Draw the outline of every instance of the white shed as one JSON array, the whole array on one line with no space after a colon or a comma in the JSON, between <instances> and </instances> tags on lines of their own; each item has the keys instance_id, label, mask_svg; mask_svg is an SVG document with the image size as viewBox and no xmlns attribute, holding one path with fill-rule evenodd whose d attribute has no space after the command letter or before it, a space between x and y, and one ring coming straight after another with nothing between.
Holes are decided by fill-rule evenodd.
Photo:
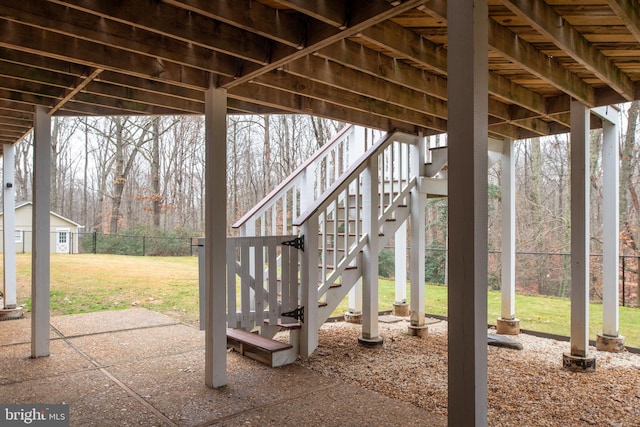
<instances>
[{"instance_id":1,"label":"white shed","mask_svg":"<svg viewBox=\"0 0 640 427\"><path fill-rule=\"evenodd\" d=\"M51 253L79 253L78 238L78 234L84 227L73 221L54 212L50 212L50 227L51 232L50 245ZM20 253L27 252L31 252L32 220L32 202L24 202L16 205L15 210L15 238L16 252ZM0 232L0 240L2 240L2 245L0 251L4 251L3 233ZM2 217L3 213L0 213L0 229L1 231L3 226Z\"/></svg>"}]
</instances>

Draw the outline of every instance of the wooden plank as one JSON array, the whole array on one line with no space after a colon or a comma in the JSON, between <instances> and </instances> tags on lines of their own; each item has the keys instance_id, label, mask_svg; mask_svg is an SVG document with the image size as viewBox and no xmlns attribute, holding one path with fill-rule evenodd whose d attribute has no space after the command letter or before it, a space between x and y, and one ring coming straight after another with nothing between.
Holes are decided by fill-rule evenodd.
<instances>
[{"instance_id":1,"label":"wooden plank","mask_svg":"<svg viewBox=\"0 0 640 427\"><path fill-rule=\"evenodd\" d=\"M528 0L507 0L503 3L513 12L523 18L539 31L552 39L554 44L561 48L565 52L608 84L615 89L629 101L633 100L634 91L633 84L627 76L606 57L591 44L583 38L581 34L568 23L563 21L564 18L543 2L539 1L532 2ZM563 22L563 25L557 25L558 22Z\"/></svg>"},{"instance_id":2,"label":"wooden plank","mask_svg":"<svg viewBox=\"0 0 640 427\"><path fill-rule=\"evenodd\" d=\"M139 53L146 52L155 46L162 47L158 56L173 55L185 55L196 60L196 53L200 60L213 57L211 50L257 64L267 64L269 60L268 49L269 40L264 37L212 19L165 3L152 0L138 0L134 2L127 2L126 7L115 2L72 0L53 0L42 5L36 3L28 10L34 20L39 7L45 17L56 16L62 17L55 22L62 22L71 34L76 34L114 46L129 47ZM188 22L188 25L176 25L177 22ZM286 52L293 52L294 48L286 47ZM15 9L27 9L16 4ZM59 3L62 7L52 3Z\"/></svg>"},{"instance_id":3,"label":"wooden plank","mask_svg":"<svg viewBox=\"0 0 640 427\"><path fill-rule=\"evenodd\" d=\"M305 21L294 14L281 13L276 9L252 0L218 0L214 1L206 0L164 0L164 2L208 17L269 38L292 47L301 48L306 43L305 36L298 30L305 27ZM273 25L276 21L280 25Z\"/></svg>"},{"instance_id":4,"label":"wooden plank","mask_svg":"<svg viewBox=\"0 0 640 427\"><path fill-rule=\"evenodd\" d=\"M321 83L311 81L282 72L275 72L255 78L253 82L266 86L314 98L320 101L331 102L338 105L395 119L401 121L426 127L443 132L446 131L446 121L442 119L382 101L361 96L353 93L342 91ZM232 91L236 94L236 88Z\"/></svg>"},{"instance_id":5,"label":"wooden plank","mask_svg":"<svg viewBox=\"0 0 640 427\"><path fill-rule=\"evenodd\" d=\"M259 70L245 73L240 77L226 83L223 86L229 89L250 81L259 76L276 69L291 61L313 53L319 49L326 47L336 42L359 33L369 27L413 8L423 3L426 0L408 0L396 6L386 3L386 9L380 11L376 8L370 6L366 9L361 10L353 16L354 19L349 23L349 27L342 30L311 31L307 33L311 41L305 47L291 54L275 59L269 64L263 67ZM374 11L374 15L369 15L370 11ZM383 3L379 0L376 0L378 4ZM308 8L312 3L306 3Z\"/></svg>"},{"instance_id":6,"label":"wooden plank","mask_svg":"<svg viewBox=\"0 0 640 427\"><path fill-rule=\"evenodd\" d=\"M22 23L0 20L0 33L4 34L0 42L0 46L7 48L21 50L29 53L73 62L91 67L121 72L125 71L131 74L146 78L155 79L202 90L206 89L209 79L208 72L168 61L158 61L156 57L131 53L125 50L56 33L52 31L30 27ZM213 68L224 65L224 62L218 62L215 58L211 61ZM233 74L237 71L234 65Z\"/></svg>"},{"instance_id":7,"label":"wooden plank","mask_svg":"<svg viewBox=\"0 0 640 427\"><path fill-rule=\"evenodd\" d=\"M267 338L260 335L242 330L243 329L227 328L227 336L233 339L256 347L260 349L272 352L285 350L293 347L289 344Z\"/></svg>"},{"instance_id":8,"label":"wooden plank","mask_svg":"<svg viewBox=\"0 0 640 427\"><path fill-rule=\"evenodd\" d=\"M489 24L489 45L501 52L509 59L519 64L528 71L553 85L560 90L589 106L595 106L595 92L593 88L562 66L555 60L545 55L530 44L525 42L512 32L490 19Z\"/></svg>"},{"instance_id":9,"label":"wooden plank","mask_svg":"<svg viewBox=\"0 0 640 427\"><path fill-rule=\"evenodd\" d=\"M635 36L636 40L640 42L640 9L638 6L638 2L634 0L608 0L608 3L611 8L624 23L630 32Z\"/></svg>"}]
</instances>

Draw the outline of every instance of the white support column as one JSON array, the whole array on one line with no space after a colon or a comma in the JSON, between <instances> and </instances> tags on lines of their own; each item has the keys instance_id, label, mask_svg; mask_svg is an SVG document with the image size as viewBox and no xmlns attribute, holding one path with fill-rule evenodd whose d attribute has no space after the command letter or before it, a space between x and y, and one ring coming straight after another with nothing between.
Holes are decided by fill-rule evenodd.
<instances>
[{"instance_id":1,"label":"white support column","mask_svg":"<svg viewBox=\"0 0 640 427\"><path fill-rule=\"evenodd\" d=\"M206 303L205 326L205 384L213 388L224 386L227 382L226 361L226 208L227 198L226 181L226 132L227 93L226 89L210 87L205 93L205 138L206 150L205 157L206 171L205 210L206 214L205 227L205 280L206 284L205 295Z\"/></svg>"},{"instance_id":2,"label":"white support column","mask_svg":"<svg viewBox=\"0 0 640 427\"><path fill-rule=\"evenodd\" d=\"M301 275L300 279L301 287L301 302L305 309L305 319L302 325L300 333L299 344L300 354L305 357L309 357L318 346L318 331L319 327L318 316L318 289L319 271L318 267L319 223L317 214L313 214L302 226L301 233L305 240L305 248L301 262Z\"/></svg>"},{"instance_id":3,"label":"white support column","mask_svg":"<svg viewBox=\"0 0 640 427\"><path fill-rule=\"evenodd\" d=\"M449 257L448 314L449 318L448 377L448 426L487 426L487 246L488 210L487 206L488 96L488 8L486 0L449 0L447 4L448 16L448 143Z\"/></svg>"},{"instance_id":4,"label":"white support column","mask_svg":"<svg viewBox=\"0 0 640 427\"><path fill-rule=\"evenodd\" d=\"M418 178L417 186L412 191L410 195L410 216L409 220L411 224L410 241L410 315L410 324L408 328L408 333L414 336L425 337L428 333L428 329L425 323L425 252L426 202L426 190L423 186L422 178L425 174L426 150L427 138L420 136L415 144L410 147L410 175Z\"/></svg>"},{"instance_id":5,"label":"white support column","mask_svg":"<svg viewBox=\"0 0 640 427\"><path fill-rule=\"evenodd\" d=\"M13 186L15 171L15 153L13 144L3 144L3 187L4 191L3 198L3 238L4 246L3 250L4 298L4 309L15 309L17 306L16 281L16 262L15 239L15 189Z\"/></svg>"},{"instance_id":6,"label":"white support column","mask_svg":"<svg viewBox=\"0 0 640 427\"><path fill-rule=\"evenodd\" d=\"M363 281L362 334L358 339L361 344L368 345L377 345L382 344L383 340L378 334L378 275L379 241L378 211L379 207L378 174L378 157L374 155L370 159L363 181L362 201L363 213L363 230L368 236L368 242L363 252Z\"/></svg>"},{"instance_id":7,"label":"white support column","mask_svg":"<svg viewBox=\"0 0 640 427\"><path fill-rule=\"evenodd\" d=\"M589 248L590 238L589 215L590 209L589 184L589 149L590 145L589 128L589 109L578 101L571 99L571 140L570 144L571 168L571 320L570 353L563 354L563 366L568 369L576 371L590 371L595 370L596 362L594 357L590 355L588 334L589 330Z\"/></svg>"},{"instance_id":8,"label":"white support column","mask_svg":"<svg viewBox=\"0 0 640 427\"><path fill-rule=\"evenodd\" d=\"M610 107L602 111L598 108L592 111L602 118L603 128L603 152L602 157L603 179L603 298L603 332L597 336L596 346L598 350L604 351L619 352L624 350L625 337L619 334L619 283L619 160L618 129L619 115L616 109Z\"/></svg>"},{"instance_id":9,"label":"white support column","mask_svg":"<svg viewBox=\"0 0 640 427\"><path fill-rule=\"evenodd\" d=\"M362 279L361 277L354 286L350 290L348 294L348 312L344 314L345 321L352 323L362 323L362 310L363 296L362 292L363 288ZM353 125L352 132L349 142L349 164L353 163L365 152L365 128ZM357 196L358 192L355 186L358 184L351 184L354 186L350 189L350 193ZM350 213L352 219L357 221L358 213Z\"/></svg>"},{"instance_id":10,"label":"white support column","mask_svg":"<svg viewBox=\"0 0 640 427\"><path fill-rule=\"evenodd\" d=\"M410 324L408 327L408 334L415 336L424 337L428 334L428 329L425 323L425 240L426 214L426 195L422 193L421 185L421 181L418 181L418 186L411 191L410 212L411 229L410 246ZM421 156L414 156L414 158L421 159L416 161L422 161ZM418 154L416 150L411 154Z\"/></svg>"},{"instance_id":11,"label":"white support column","mask_svg":"<svg viewBox=\"0 0 640 427\"><path fill-rule=\"evenodd\" d=\"M396 232L394 238L395 249L394 253L395 267L394 271L395 281L395 298L393 306L393 313L397 316L407 316L409 313L409 308L407 302L407 295L406 291L407 283L407 224L405 220Z\"/></svg>"},{"instance_id":12,"label":"white support column","mask_svg":"<svg viewBox=\"0 0 640 427\"><path fill-rule=\"evenodd\" d=\"M501 317L497 319L497 333L502 334L515 335L520 333L519 321L515 315L515 265L516 261L515 250L515 160L513 154L513 142L506 137L503 142L503 151L501 159L502 177L502 253L501 308Z\"/></svg>"},{"instance_id":13,"label":"white support column","mask_svg":"<svg viewBox=\"0 0 640 427\"><path fill-rule=\"evenodd\" d=\"M35 110L34 135L34 175L33 179L32 242L32 285L31 354L33 358L50 355L49 334L50 312L50 171L51 149L51 117L45 108L38 106Z\"/></svg>"}]
</instances>

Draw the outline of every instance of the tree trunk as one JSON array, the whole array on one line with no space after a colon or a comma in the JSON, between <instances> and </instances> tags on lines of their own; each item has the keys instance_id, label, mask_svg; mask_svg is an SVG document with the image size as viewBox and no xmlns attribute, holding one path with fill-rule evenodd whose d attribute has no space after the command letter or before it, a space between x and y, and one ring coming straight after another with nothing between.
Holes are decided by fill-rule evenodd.
<instances>
[{"instance_id":1,"label":"tree trunk","mask_svg":"<svg viewBox=\"0 0 640 427\"><path fill-rule=\"evenodd\" d=\"M123 124L121 118L115 118L116 131L115 140L115 164L113 186L112 206L109 230L110 234L118 234L118 224L121 216L120 209L124 187L126 181L124 173L124 147Z\"/></svg>"},{"instance_id":2,"label":"tree trunk","mask_svg":"<svg viewBox=\"0 0 640 427\"><path fill-rule=\"evenodd\" d=\"M159 126L159 117L155 117L153 120L153 131L151 164L150 166L151 177L152 199L151 197L152 207L153 225L155 229L160 229L160 214L162 199L160 188L160 149Z\"/></svg>"}]
</instances>

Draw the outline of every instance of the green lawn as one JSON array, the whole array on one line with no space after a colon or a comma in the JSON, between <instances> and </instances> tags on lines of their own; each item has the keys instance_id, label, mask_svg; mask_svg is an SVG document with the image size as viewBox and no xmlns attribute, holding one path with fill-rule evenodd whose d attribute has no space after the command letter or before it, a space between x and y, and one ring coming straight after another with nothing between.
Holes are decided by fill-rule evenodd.
<instances>
[{"instance_id":1,"label":"green lawn","mask_svg":"<svg viewBox=\"0 0 640 427\"><path fill-rule=\"evenodd\" d=\"M51 256L51 306L53 315L128 308L138 306L161 312L187 323L196 324L198 320L198 277L196 257L144 257L84 254L78 255L56 254ZM570 304L568 300L544 297L516 295L516 313L523 329L569 335ZM625 335L629 346L640 347L640 309L620 306L620 333ZM18 302L30 310L31 258L29 254L17 254ZM447 315L447 287L427 284L425 293L426 313ZM380 310L390 310L394 301L394 284L391 280L379 279ZM602 304L592 303L590 309L590 338L595 339L597 333L601 331L602 317ZM499 317L500 301L500 292L488 292L488 323L495 324L495 319ZM344 300L333 315L342 315L347 309L347 304Z\"/></svg>"},{"instance_id":2,"label":"green lawn","mask_svg":"<svg viewBox=\"0 0 640 427\"><path fill-rule=\"evenodd\" d=\"M516 295L516 314L520 321L521 328L531 330L568 336L570 332L570 300L548 297L521 295ZM640 308L620 307L619 324L620 333L626 337L626 344L633 347L640 348ZM425 309L427 313L447 316L447 286L427 285L425 291ZM379 286L381 296L379 306L380 310L390 310L394 301L394 284L392 280L380 279ZM602 303L590 303L590 338L595 340L596 334L602 331ZM501 296L499 292L488 291L488 324L495 324L496 319L500 316L500 306ZM344 301L333 314L338 315L347 310L347 305Z\"/></svg>"}]
</instances>

